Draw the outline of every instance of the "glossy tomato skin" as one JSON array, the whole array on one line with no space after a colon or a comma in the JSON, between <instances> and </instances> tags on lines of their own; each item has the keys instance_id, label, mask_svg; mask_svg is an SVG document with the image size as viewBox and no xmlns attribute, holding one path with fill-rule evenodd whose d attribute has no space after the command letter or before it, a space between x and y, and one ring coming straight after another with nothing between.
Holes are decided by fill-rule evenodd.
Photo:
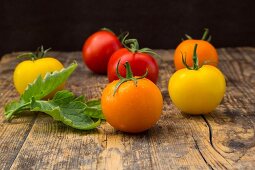
<instances>
[{"instance_id":1,"label":"glossy tomato skin","mask_svg":"<svg viewBox=\"0 0 255 170\"><path fill-rule=\"evenodd\" d=\"M51 72L58 71L64 68L61 62L51 57L45 57L43 58L32 61L33 60L27 60L22 62L17 65L14 71L13 77L14 85L19 94L23 94L28 85L28 84L32 83L40 74L43 78L45 76L47 72ZM64 87L64 83L57 88L57 89L47 96L44 98L52 98L56 92L63 89Z\"/></svg>"},{"instance_id":2,"label":"glossy tomato skin","mask_svg":"<svg viewBox=\"0 0 255 170\"><path fill-rule=\"evenodd\" d=\"M163 99L160 91L154 83L145 78L139 79L136 86L133 81L128 81L120 85L120 86L114 96L115 87L119 80L116 80L107 85L103 91L101 100L102 110L107 122L115 128L122 131L132 133L136 133L144 131L152 127L159 119L162 111L163 103Z\"/></svg>"},{"instance_id":3,"label":"glossy tomato skin","mask_svg":"<svg viewBox=\"0 0 255 170\"><path fill-rule=\"evenodd\" d=\"M131 66L134 76L141 76L145 74L147 68L148 70L148 74L146 78L147 78L153 82L156 83L158 78L158 72L159 72L157 63L153 57L145 53L141 53L139 52L133 53L128 50L129 49L123 48L115 52L111 57L108 64L108 69L107 73L109 82L112 82L113 80L117 80L119 79L116 74L116 70L118 61L120 60L119 71L121 75L121 76L125 77L126 73L126 70L124 66L125 62L129 62Z\"/></svg>"},{"instance_id":4,"label":"glossy tomato skin","mask_svg":"<svg viewBox=\"0 0 255 170\"><path fill-rule=\"evenodd\" d=\"M184 68L186 68L185 67L182 61L182 53L186 58L187 64L190 66L194 65L193 64L192 58L193 56L194 45L196 44L198 45L197 52L199 63L200 66L204 64L216 66L218 65L218 55L216 50L214 46L207 41L203 40L197 40L191 39L193 40L185 40L177 46L177 47L174 53L174 62L176 70L178 70Z\"/></svg>"},{"instance_id":5,"label":"glossy tomato skin","mask_svg":"<svg viewBox=\"0 0 255 170\"><path fill-rule=\"evenodd\" d=\"M224 76L219 69L213 66L209 65L203 65L200 69L196 70L190 70L186 68L178 70L172 75L170 79L168 88L171 100L176 106L178 108L183 112L190 114L206 114L212 112L220 103L224 96L226 88L226 84Z\"/></svg>"},{"instance_id":6,"label":"glossy tomato skin","mask_svg":"<svg viewBox=\"0 0 255 170\"><path fill-rule=\"evenodd\" d=\"M122 45L115 34L109 31L103 30L95 33L90 36L85 42L82 49L83 59L84 62L90 70L96 73L101 74L106 74L107 72L107 66L109 59L114 52L122 47Z\"/></svg>"}]
</instances>

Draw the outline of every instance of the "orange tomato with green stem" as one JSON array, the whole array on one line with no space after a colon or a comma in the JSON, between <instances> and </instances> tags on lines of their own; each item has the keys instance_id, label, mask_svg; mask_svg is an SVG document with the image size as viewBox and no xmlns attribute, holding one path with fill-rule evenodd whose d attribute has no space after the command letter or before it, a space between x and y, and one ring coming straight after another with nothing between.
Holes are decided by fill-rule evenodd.
<instances>
[{"instance_id":1,"label":"orange tomato with green stem","mask_svg":"<svg viewBox=\"0 0 255 170\"><path fill-rule=\"evenodd\" d=\"M121 76L118 70L120 61L119 61L117 65L116 72L120 80L116 80L107 85L107 86L103 91L101 100L102 110L107 122L115 128L125 132L136 133L144 131L152 127L159 119L162 111L163 103L163 99L160 91L156 85L153 82L146 78L147 73L140 77L134 77L129 63L127 61L125 64L126 72L126 76L125 78Z\"/></svg>"},{"instance_id":2,"label":"orange tomato with green stem","mask_svg":"<svg viewBox=\"0 0 255 170\"><path fill-rule=\"evenodd\" d=\"M212 36L208 36L209 30L210 29L205 29L205 31L202 37L202 39L194 39L188 35L185 36L188 38L188 39L181 42L177 47L174 53L174 62L176 70L178 70L184 68L185 68L185 66L182 61L182 55L185 55L187 65L191 67L193 64L193 59L192 61L194 45L196 44L200 47L197 50L197 52L199 63L198 62L199 66L200 66L204 64L215 66L219 65L218 64L218 55L216 50L214 46L210 43L211 37Z\"/></svg>"}]
</instances>

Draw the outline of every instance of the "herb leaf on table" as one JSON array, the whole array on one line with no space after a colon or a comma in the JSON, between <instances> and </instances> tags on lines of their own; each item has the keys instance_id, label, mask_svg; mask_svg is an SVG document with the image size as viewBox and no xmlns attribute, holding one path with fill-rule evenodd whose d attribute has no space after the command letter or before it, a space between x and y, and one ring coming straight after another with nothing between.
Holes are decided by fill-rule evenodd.
<instances>
[{"instance_id":1,"label":"herb leaf on table","mask_svg":"<svg viewBox=\"0 0 255 170\"><path fill-rule=\"evenodd\" d=\"M52 100L44 100L42 99L53 91L60 85L65 82L77 67L77 63L72 63L70 66L59 71L56 71L52 73L47 73L43 79L40 75L33 83L29 84L27 88L18 101L13 101L9 103L5 106L5 112L4 112L6 119L13 119L14 115L22 113L22 111L38 111L43 112L51 116L55 120L60 121L67 125L72 127L78 129L86 130L93 129L100 125L101 119L105 119L102 113L100 100L86 101L84 96L80 96L76 97L73 93L67 90L58 91L55 95Z\"/></svg>"},{"instance_id":2,"label":"herb leaf on table","mask_svg":"<svg viewBox=\"0 0 255 170\"><path fill-rule=\"evenodd\" d=\"M77 129L87 130L95 128L100 124L100 119L97 119L95 122L92 118L93 114L89 117L86 113L86 109L89 108L85 103L78 100L75 99L77 99L72 92L71 92L64 90L65 91L61 91L57 92L53 99L48 101L38 100L32 99L31 106L31 111L38 111L46 113L53 117L54 120L60 121L67 125Z\"/></svg>"},{"instance_id":3,"label":"herb leaf on table","mask_svg":"<svg viewBox=\"0 0 255 170\"><path fill-rule=\"evenodd\" d=\"M37 99L41 99L49 94L54 90L60 85L65 82L68 78L73 72L76 68L77 67L77 63L73 62L70 66L59 71L55 71L52 73L47 73L43 79L42 76L39 76L32 84L28 85L28 86L24 93L20 98L26 102L30 101L33 96L37 101Z\"/></svg>"}]
</instances>

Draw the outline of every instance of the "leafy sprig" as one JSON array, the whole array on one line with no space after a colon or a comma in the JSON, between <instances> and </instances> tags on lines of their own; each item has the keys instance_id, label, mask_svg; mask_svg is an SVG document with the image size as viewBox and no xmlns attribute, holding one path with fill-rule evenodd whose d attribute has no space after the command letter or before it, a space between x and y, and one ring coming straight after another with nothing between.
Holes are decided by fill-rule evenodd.
<instances>
[{"instance_id":1,"label":"leafy sprig","mask_svg":"<svg viewBox=\"0 0 255 170\"><path fill-rule=\"evenodd\" d=\"M83 96L76 97L72 92L65 90L57 92L54 97L50 100L44 100L42 99L53 91L60 85L65 82L77 67L77 63L73 62L70 66L59 71L56 71L52 73L47 73L44 78L40 76L32 83L28 87L18 101L13 101L9 103L5 106L5 112L4 112L6 119L10 120L15 116L22 113L24 111L36 111L43 112L53 117L54 120L60 121L67 125L77 129L87 130L95 128L100 125L101 119L104 119L101 109L101 105L99 100L86 101Z\"/></svg>"}]
</instances>

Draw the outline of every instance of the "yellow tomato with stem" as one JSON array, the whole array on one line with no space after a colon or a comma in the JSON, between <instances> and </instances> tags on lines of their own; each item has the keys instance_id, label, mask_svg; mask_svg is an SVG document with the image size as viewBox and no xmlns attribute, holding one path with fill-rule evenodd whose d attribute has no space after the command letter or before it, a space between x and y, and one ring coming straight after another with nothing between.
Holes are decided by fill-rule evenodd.
<instances>
[{"instance_id":1,"label":"yellow tomato with stem","mask_svg":"<svg viewBox=\"0 0 255 170\"><path fill-rule=\"evenodd\" d=\"M28 53L20 55L20 57L28 57L32 59L30 60L26 60L22 62L17 65L14 71L13 77L14 85L16 89L20 95L23 94L28 85L34 81L40 74L43 78L45 76L47 72L51 72L58 71L64 68L61 62L56 59L49 56L50 57L44 57L44 56L48 50L43 50L43 46L35 53ZM64 84L62 84L55 90L47 96L44 98L52 98L54 94L58 91L63 89L64 88Z\"/></svg>"},{"instance_id":2,"label":"yellow tomato with stem","mask_svg":"<svg viewBox=\"0 0 255 170\"><path fill-rule=\"evenodd\" d=\"M185 59L183 57L183 62L186 67L177 71L172 75L170 79L168 88L171 100L176 106L178 108L183 112L190 114L206 114L211 112L219 105L223 98L226 88L226 84L224 76L221 71L217 68L213 66L209 65L205 65L199 66L198 62L198 58L196 52L197 47L198 49L197 43L194 48L193 57L193 67L188 66Z\"/></svg>"}]
</instances>

